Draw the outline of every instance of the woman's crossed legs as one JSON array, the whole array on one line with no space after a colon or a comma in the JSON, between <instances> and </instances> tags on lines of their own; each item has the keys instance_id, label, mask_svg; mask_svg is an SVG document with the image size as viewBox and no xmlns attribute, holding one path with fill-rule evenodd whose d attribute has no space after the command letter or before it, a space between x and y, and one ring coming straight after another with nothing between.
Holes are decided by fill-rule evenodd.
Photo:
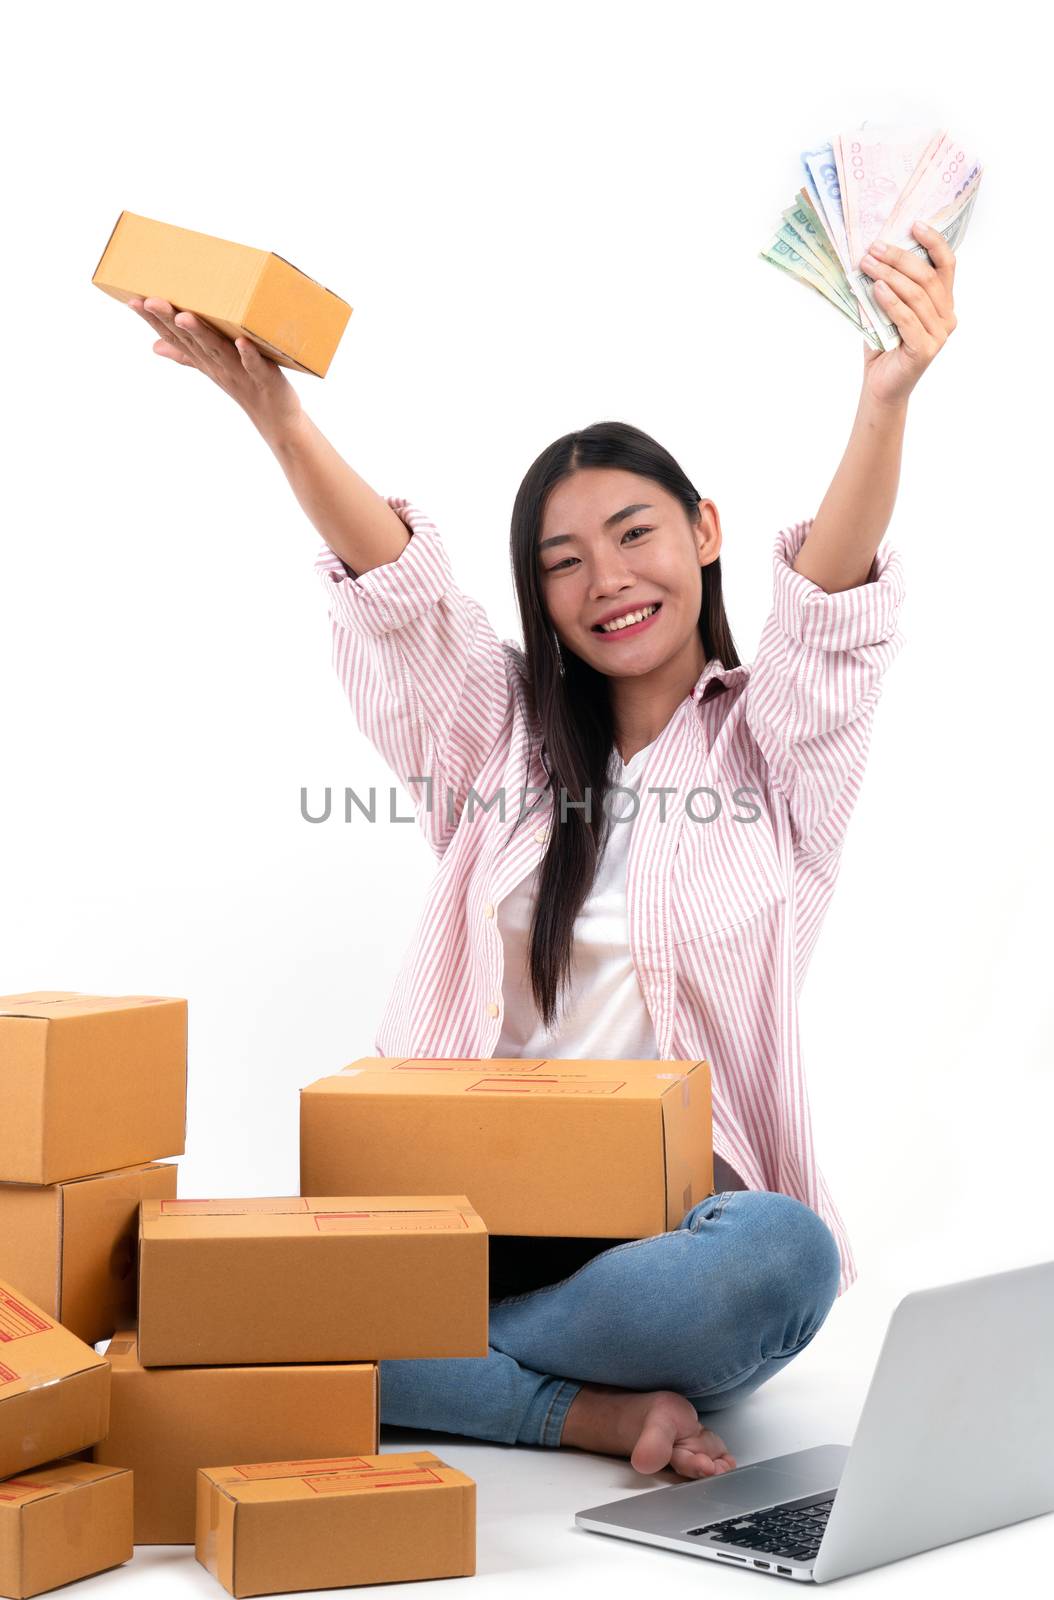
<instances>
[{"instance_id":1,"label":"woman's crossed legs","mask_svg":"<svg viewBox=\"0 0 1054 1600\"><path fill-rule=\"evenodd\" d=\"M733 1466L719 1437L700 1424L700 1414L724 1408L749 1395L790 1362L814 1338L836 1297L841 1268L835 1237L814 1211L792 1197L770 1191L738 1190L711 1195L689 1210L675 1230L605 1249L566 1279L490 1304L488 1357L381 1361L381 1423L458 1433L503 1442L579 1447L628 1457L639 1471L652 1473L667 1465L686 1476L707 1475Z\"/></svg>"}]
</instances>

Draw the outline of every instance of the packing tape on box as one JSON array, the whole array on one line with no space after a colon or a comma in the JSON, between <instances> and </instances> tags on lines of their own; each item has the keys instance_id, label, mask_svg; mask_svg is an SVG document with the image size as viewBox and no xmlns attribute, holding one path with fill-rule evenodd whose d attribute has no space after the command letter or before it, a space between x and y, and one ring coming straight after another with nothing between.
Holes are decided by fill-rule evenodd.
<instances>
[{"instance_id":1,"label":"packing tape on box","mask_svg":"<svg viewBox=\"0 0 1054 1600\"><path fill-rule=\"evenodd\" d=\"M654 1073L656 1080L680 1081L682 1085L681 1096L683 1106L687 1108L690 1104L690 1087L687 1075L683 1073L665 1072Z\"/></svg>"},{"instance_id":2,"label":"packing tape on box","mask_svg":"<svg viewBox=\"0 0 1054 1600\"><path fill-rule=\"evenodd\" d=\"M21 1016L28 1015L38 1020L46 1020L62 1014L62 1007L70 1008L79 1013L105 1011L162 1003L173 997L147 996L98 996L73 994L41 999L31 993L20 996L7 997L9 1009L0 1010L1 1016Z\"/></svg>"},{"instance_id":3,"label":"packing tape on box","mask_svg":"<svg viewBox=\"0 0 1054 1600\"><path fill-rule=\"evenodd\" d=\"M44 1388L58 1385L66 1381L68 1375L37 1371L32 1368L16 1371L9 1367L0 1368L0 1383L4 1373L8 1374L8 1381L19 1379L25 1383L24 1394L29 1394ZM27 1468L41 1463L42 1432L39 1428L23 1431L19 1445ZM44 1454L47 1460L46 1444Z\"/></svg>"},{"instance_id":4,"label":"packing tape on box","mask_svg":"<svg viewBox=\"0 0 1054 1600\"><path fill-rule=\"evenodd\" d=\"M26 1393L57 1385L65 1381L65 1375L57 1375L53 1372L30 1369L20 1370L13 1375L24 1381ZM21 1449L26 1458L33 1457L31 1464L40 1463L40 1434L34 1430L22 1433Z\"/></svg>"},{"instance_id":5,"label":"packing tape on box","mask_svg":"<svg viewBox=\"0 0 1054 1600\"><path fill-rule=\"evenodd\" d=\"M20 1480L16 1477L0 1481L0 1500L15 1503L19 1501L37 1501L50 1498L53 1493L66 1489L75 1491L85 1481L70 1477L53 1476L48 1483ZM87 1531L92 1524L90 1497L73 1492L61 1495L64 1536L67 1545L75 1547L84 1542Z\"/></svg>"},{"instance_id":6,"label":"packing tape on box","mask_svg":"<svg viewBox=\"0 0 1054 1600\"><path fill-rule=\"evenodd\" d=\"M93 1524L93 1518L91 1513L92 1497L88 1494L77 1493L76 1488L62 1496L63 1522L64 1535L67 1546L73 1548L81 1545L85 1540Z\"/></svg>"},{"instance_id":7,"label":"packing tape on box","mask_svg":"<svg viewBox=\"0 0 1054 1600\"><path fill-rule=\"evenodd\" d=\"M209 1527L206 1533L202 1555L205 1569L219 1582L218 1563L218 1538L220 1491L216 1485L210 1483L209 1516Z\"/></svg>"}]
</instances>

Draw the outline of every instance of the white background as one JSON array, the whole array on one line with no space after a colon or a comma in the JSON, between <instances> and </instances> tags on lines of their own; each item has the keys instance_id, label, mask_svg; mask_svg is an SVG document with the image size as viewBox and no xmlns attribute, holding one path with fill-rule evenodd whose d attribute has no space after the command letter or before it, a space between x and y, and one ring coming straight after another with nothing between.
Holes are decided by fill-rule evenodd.
<instances>
[{"instance_id":1,"label":"white background","mask_svg":"<svg viewBox=\"0 0 1054 1600\"><path fill-rule=\"evenodd\" d=\"M802 1358L732 1415L724 1436L740 1462L851 1435L891 1308L905 1290L1051 1258L1054 1224L1042 1163L1052 1117L1049 797L1049 210L1045 56L1028 37L1025 7L806 9L603 4L270 5L24 10L10 35L3 115L8 234L5 268L6 511L0 598L4 850L0 988L186 995L190 1008L189 1131L181 1194L295 1193L298 1088L372 1049L375 1025L412 931L434 859L412 825L302 821L300 787L388 791L392 775L355 729L329 659L329 626L312 562L321 541L245 416L203 376L153 355L151 329L89 281L121 209L276 251L350 301L355 312L325 381L293 374L307 411L380 493L405 495L437 520L461 585L485 604L501 638L518 634L508 553L510 505L528 464L556 436L605 417L631 421L663 441L722 515L726 602L741 657L751 660L769 602L774 531L817 510L852 427L863 344L847 321L757 257L800 184L799 152L864 119L946 127L979 151L987 169L956 276L957 329L912 396L898 500L887 537L905 556L907 646L888 676L838 888L808 976L802 1016L820 1160L852 1233L862 1275ZM616 1459L450 1443L447 1455L480 1478L480 1595L653 1581L675 1595L752 1580L569 1530L572 1511L649 1483ZM860 1590L979 1592L1052 1547L1049 1518L858 1578ZM214 1589L188 1551L144 1552L96 1590L179 1594ZM999 1416L987 1409L963 1443L982 1471Z\"/></svg>"}]
</instances>

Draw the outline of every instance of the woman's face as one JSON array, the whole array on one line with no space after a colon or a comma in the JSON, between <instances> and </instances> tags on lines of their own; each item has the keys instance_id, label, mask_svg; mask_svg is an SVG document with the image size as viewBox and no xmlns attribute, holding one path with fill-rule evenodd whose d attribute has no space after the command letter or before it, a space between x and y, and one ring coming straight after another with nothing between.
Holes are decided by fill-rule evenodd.
<instances>
[{"instance_id":1,"label":"woman's face","mask_svg":"<svg viewBox=\"0 0 1054 1600\"><path fill-rule=\"evenodd\" d=\"M548 498L538 545L541 589L554 630L562 644L603 674L636 676L655 670L697 640L701 596L700 567L718 558L722 540L718 513L711 500L700 501L701 522L693 530L682 505L654 480L617 468L583 468L558 483ZM608 631L598 631L596 625L606 618L657 607L648 618Z\"/></svg>"}]
</instances>

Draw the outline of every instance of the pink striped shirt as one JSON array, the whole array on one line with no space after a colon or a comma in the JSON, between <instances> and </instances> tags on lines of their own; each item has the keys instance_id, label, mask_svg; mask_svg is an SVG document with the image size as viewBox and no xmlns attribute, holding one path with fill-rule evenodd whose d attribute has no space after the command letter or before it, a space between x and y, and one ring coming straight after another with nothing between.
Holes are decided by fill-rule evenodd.
<instances>
[{"instance_id":1,"label":"pink striped shirt","mask_svg":"<svg viewBox=\"0 0 1054 1600\"><path fill-rule=\"evenodd\" d=\"M903 595L902 557L886 544L878 550L867 583L830 595L791 566L812 525L811 519L780 530L773 551L774 597L754 663L728 668L713 657L654 743L635 821L627 872L627 937L662 1059L710 1060L716 1150L752 1188L785 1192L813 1208L834 1232L842 1259L840 1295L858 1276L846 1229L817 1161L799 1033L798 1001L807 966L837 877L845 831L860 788L883 674L905 641L897 626ZM333 660L358 725L407 788L420 827L440 863L374 1039L377 1055L490 1058L502 1029L503 948L495 908L542 857L557 810L540 757L541 729L525 701L525 654L513 640L499 641L482 607L458 587L434 522L403 498L387 498L413 535L397 559L357 576L324 544L315 561L332 617Z\"/></svg>"}]
</instances>

